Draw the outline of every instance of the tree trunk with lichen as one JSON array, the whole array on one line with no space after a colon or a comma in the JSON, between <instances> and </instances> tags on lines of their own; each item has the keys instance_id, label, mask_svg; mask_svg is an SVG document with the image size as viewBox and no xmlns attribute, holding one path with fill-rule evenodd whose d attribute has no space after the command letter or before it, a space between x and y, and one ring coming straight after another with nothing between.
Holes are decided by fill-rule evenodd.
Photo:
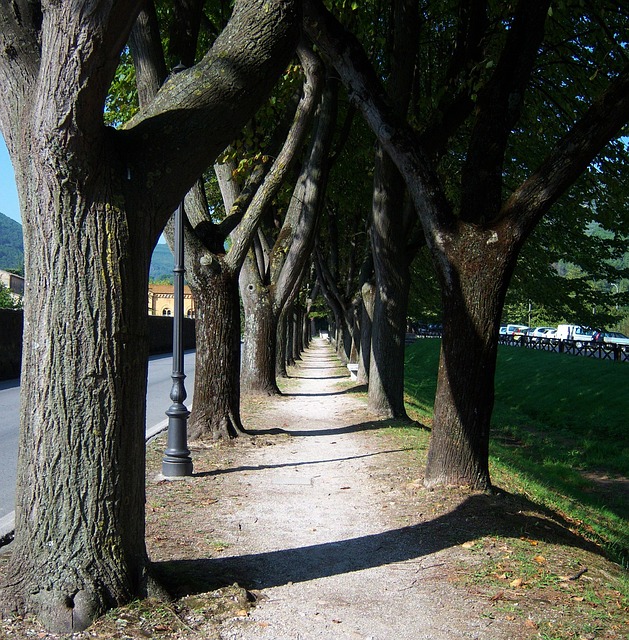
<instances>
[{"instance_id":1,"label":"tree trunk with lichen","mask_svg":"<svg viewBox=\"0 0 629 640\"><path fill-rule=\"evenodd\" d=\"M150 581L144 538L144 456L147 347L147 297L148 269L153 246L166 221L189 188L258 108L294 51L298 34L298 12L290 0L270 4L261 0L237 0L230 23L207 55L193 69L172 79L123 131L104 126L103 106L140 3L85 3L86 11L78 11L72 3L0 2L0 125L14 165L22 209L26 281L15 539L0 588L0 611L35 615L50 632L65 633L81 631L107 609L147 595ZM225 58L240 82L225 74Z\"/></svg>"},{"instance_id":2,"label":"tree trunk with lichen","mask_svg":"<svg viewBox=\"0 0 629 640\"><path fill-rule=\"evenodd\" d=\"M268 287L256 285L256 280L252 275L253 265L249 256L245 262L241 271L241 295L245 318L244 331L245 338L243 347L241 367L241 389L243 393L275 395L280 393L276 380L277 323L278 319Z\"/></svg>"},{"instance_id":3,"label":"tree trunk with lichen","mask_svg":"<svg viewBox=\"0 0 629 640\"><path fill-rule=\"evenodd\" d=\"M0 593L4 606L34 612L46 627L63 633L87 627L104 610L148 593L147 559L144 543L144 423L146 390L147 334L146 307L150 242L140 234L130 237L124 210L106 202L121 187L98 167L108 152L81 155L83 168L69 167L66 158L56 157L55 164L71 180L63 179L49 167L50 154L32 144L29 182L18 177L21 192L40 204L36 211L27 207L23 212L26 281L23 342L22 389L16 505L16 536Z\"/></svg>"},{"instance_id":4,"label":"tree trunk with lichen","mask_svg":"<svg viewBox=\"0 0 629 640\"><path fill-rule=\"evenodd\" d=\"M515 262L516 244L506 225L482 233L461 223L459 238L448 247L449 275L442 288L443 317L449 320L444 323L432 431L425 476L425 486L446 485L468 486L477 490L485 490L491 487L488 465L489 432L494 400L494 383L499 322L510 277Z\"/></svg>"},{"instance_id":5,"label":"tree trunk with lichen","mask_svg":"<svg viewBox=\"0 0 629 640\"><path fill-rule=\"evenodd\" d=\"M194 400L188 426L190 439L208 440L231 439L241 434L243 429L240 417L240 311L237 276L223 265L221 269L192 279L197 286L191 285L196 304L196 350Z\"/></svg>"}]
</instances>

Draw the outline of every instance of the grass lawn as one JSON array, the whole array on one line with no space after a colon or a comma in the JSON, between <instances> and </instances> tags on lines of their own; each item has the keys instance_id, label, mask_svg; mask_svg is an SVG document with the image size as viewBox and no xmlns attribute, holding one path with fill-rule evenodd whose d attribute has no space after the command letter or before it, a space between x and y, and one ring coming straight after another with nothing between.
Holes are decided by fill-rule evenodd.
<instances>
[{"instance_id":1,"label":"grass lawn","mask_svg":"<svg viewBox=\"0 0 629 640\"><path fill-rule=\"evenodd\" d=\"M490 448L490 466L493 484L510 492L521 494L536 503L556 511L573 523L575 530L602 546L611 558L628 567L629 558L629 364L502 346L498 353L495 406L492 421L492 434ZM407 348L405 376L408 407L427 425L431 423L440 341L432 338L418 341Z\"/></svg>"}]
</instances>

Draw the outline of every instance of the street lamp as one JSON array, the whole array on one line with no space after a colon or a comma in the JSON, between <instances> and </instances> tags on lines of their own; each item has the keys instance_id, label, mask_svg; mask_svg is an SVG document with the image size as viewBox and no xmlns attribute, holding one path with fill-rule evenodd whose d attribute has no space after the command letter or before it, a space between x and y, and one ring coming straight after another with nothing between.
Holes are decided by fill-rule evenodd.
<instances>
[{"instance_id":1,"label":"street lamp","mask_svg":"<svg viewBox=\"0 0 629 640\"><path fill-rule=\"evenodd\" d=\"M174 254L174 301L173 346L172 388L170 394L172 403L166 412L168 419L168 434L167 445L162 462L162 474L166 477L179 477L192 475L193 465L187 445L187 421L190 414L184 403L187 396L184 383L185 378L184 369L183 328L183 305L184 254L183 221L184 211L182 202L175 213Z\"/></svg>"},{"instance_id":2,"label":"street lamp","mask_svg":"<svg viewBox=\"0 0 629 640\"><path fill-rule=\"evenodd\" d=\"M620 292L620 288L619 284L613 283L611 284L611 288L616 287L616 294L619 294ZM618 303L617 305L616 303L615 308L618 309L619 307ZM613 289L612 288L612 293L613 293Z\"/></svg>"}]
</instances>

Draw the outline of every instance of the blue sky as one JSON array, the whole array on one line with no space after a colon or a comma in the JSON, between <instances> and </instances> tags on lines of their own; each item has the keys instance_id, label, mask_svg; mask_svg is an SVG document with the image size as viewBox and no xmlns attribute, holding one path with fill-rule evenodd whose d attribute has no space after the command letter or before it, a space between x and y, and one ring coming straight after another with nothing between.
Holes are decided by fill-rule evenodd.
<instances>
[{"instance_id":1,"label":"blue sky","mask_svg":"<svg viewBox=\"0 0 629 640\"><path fill-rule=\"evenodd\" d=\"M0 212L17 221L21 222L20 212L13 170L6 147L4 140L0 134Z\"/></svg>"}]
</instances>

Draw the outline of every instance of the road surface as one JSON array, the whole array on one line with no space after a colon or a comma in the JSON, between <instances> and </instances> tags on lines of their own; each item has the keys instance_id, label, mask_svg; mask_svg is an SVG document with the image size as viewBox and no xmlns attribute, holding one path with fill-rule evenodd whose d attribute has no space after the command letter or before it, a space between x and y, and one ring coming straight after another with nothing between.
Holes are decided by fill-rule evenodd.
<instances>
[{"instance_id":1,"label":"road surface","mask_svg":"<svg viewBox=\"0 0 629 640\"><path fill-rule=\"evenodd\" d=\"M19 380L0 381L0 438L0 520L14 510L14 494L16 478L19 414ZM147 415L146 426L147 430L166 420L165 412L171 404L169 396L172 385L171 375L172 371L172 355L160 355L149 358L147 398ZM195 352L186 352L184 361L185 381L188 397L185 404L190 409L194 380Z\"/></svg>"}]
</instances>

